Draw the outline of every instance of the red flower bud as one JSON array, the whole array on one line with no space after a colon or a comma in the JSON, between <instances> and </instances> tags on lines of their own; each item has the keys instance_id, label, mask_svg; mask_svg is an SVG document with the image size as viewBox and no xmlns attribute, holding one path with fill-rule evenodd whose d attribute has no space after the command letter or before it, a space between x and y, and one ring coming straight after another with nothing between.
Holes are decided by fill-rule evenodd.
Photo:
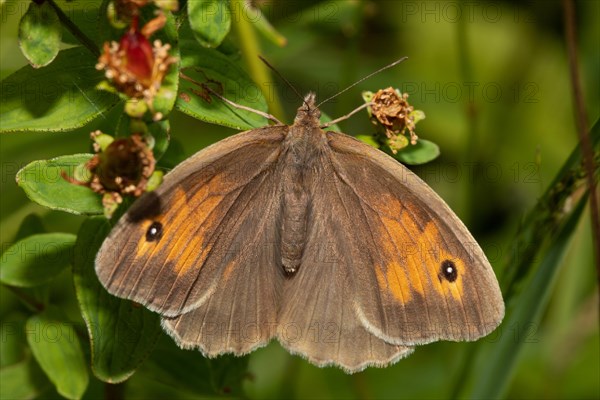
<instances>
[{"instance_id":1,"label":"red flower bud","mask_svg":"<svg viewBox=\"0 0 600 400\"><path fill-rule=\"evenodd\" d=\"M154 65L154 58L153 47L149 40L139 31L132 28L121 38L119 47L123 52L123 65L125 69L137 77L138 80L147 84L151 79Z\"/></svg>"}]
</instances>

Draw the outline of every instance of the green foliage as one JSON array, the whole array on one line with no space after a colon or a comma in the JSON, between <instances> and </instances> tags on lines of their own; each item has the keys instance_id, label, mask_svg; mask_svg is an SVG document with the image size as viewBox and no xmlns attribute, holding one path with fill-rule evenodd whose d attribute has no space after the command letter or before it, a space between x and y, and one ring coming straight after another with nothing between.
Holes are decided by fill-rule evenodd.
<instances>
[{"instance_id":1,"label":"green foliage","mask_svg":"<svg viewBox=\"0 0 600 400\"><path fill-rule=\"evenodd\" d=\"M19 32L19 43L22 51L34 68L39 68L47 65L53 61L58 54L61 42L62 32L62 28L59 19L54 10L48 2L40 4L31 2L26 13L20 21Z\"/></svg>"},{"instance_id":2,"label":"green foliage","mask_svg":"<svg viewBox=\"0 0 600 400\"><path fill-rule=\"evenodd\" d=\"M410 145L401 150L397 154L393 154L393 157L405 164L412 165L418 165L430 162L440 155L440 150L438 145L430 141L421 138L415 145Z\"/></svg>"},{"instance_id":3,"label":"green foliage","mask_svg":"<svg viewBox=\"0 0 600 400\"><path fill-rule=\"evenodd\" d=\"M106 81L105 72L96 69L98 49L107 41L118 41L124 30L107 19L111 1L59 2L5 2L2 12L20 11L21 18L3 18L2 77L0 99L0 124L2 168L2 258L0 266L0 398L120 398L201 398L208 397L435 398L570 397L595 398L600 397L597 314L587 309L598 300L593 275L584 174L570 106L570 90L562 41L559 3L543 6L482 3L471 9L454 4L462 17L455 18L446 4L414 2L271 2L255 10L242 1L210 0L188 1L186 10L165 11L166 24L151 37L170 45L169 55L176 57L152 102L133 104ZM410 95L409 101L428 115L418 126L419 141L392 155L427 180L461 216L487 252L501 282L508 314L497 332L475 344L439 343L418 347L414 355L386 369L372 369L350 376L331 368L317 369L273 344L246 357L205 358L196 350L181 350L161 331L159 316L131 302L110 296L98 281L94 268L95 255L114 222L104 219L102 197L86 186L72 184L66 177L85 181L85 163L91 159L88 137L96 128L118 139L139 131L147 139L159 166L167 170L197 150L233 133L266 125L265 117L227 105L211 92L261 112L283 104L291 116L301 101L286 87L277 91L254 70L243 65L241 54L254 58L259 45L271 63L304 92L313 89L322 100L399 56L408 55L410 60L365 82L323 106L323 122L347 113L360 104L360 91L396 86ZM581 65L589 110L599 110L598 80L596 52L599 44L598 3L580 4ZM372 146L381 147L366 111L339 125ZM235 29L241 18L263 37L254 44ZM591 132L597 162L600 158L600 125L597 121ZM25 58L18 67L5 63L19 47ZM143 103L154 113L138 116L126 113ZM140 27L155 17L154 8L143 11ZM488 13L487 5L500 9L497 18Z\"/></svg>"},{"instance_id":4,"label":"green foliage","mask_svg":"<svg viewBox=\"0 0 600 400\"><path fill-rule=\"evenodd\" d=\"M76 214L93 215L102 213L101 199L87 188L70 183L62 174L64 173L72 177L77 167L91 159L92 155L88 154L78 154L59 157L49 160L40 160L32 162L19 171L16 176L17 183L25 192L29 198L39 204L49 208L68 212Z\"/></svg>"},{"instance_id":5,"label":"green foliage","mask_svg":"<svg viewBox=\"0 0 600 400\"><path fill-rule=\"evenodd\" d=\"M580 189L584 173L581 150L577 148L570 156L557 175L549 189L526 218L528 223L515 239L514 245L530 240L532 235L537 235L536 241L538 245L516 259L512 260L505 272L503 283L504 293L512 300L508 307L504 325L519 327L520 333L527 338L533 335L540 321L541 313L546 307L558 276L559 270L588 199L587 195L578 195L576 191ZM492 343L484 343L479 344L480 359L486 359L482 362L464 366L473 385L470 398L496 398L503 397L514 371L525 341L517 340L511 335L504 335ZM591 132L591 139L595 148L600 146L600 121L597 121ZM566 209L562 207L568 202L576 202ZM519 270L520 274L509 274L510 270ZM532 259L540 259L540 263L532 263ZM566 181L570 183L567 187L563 186Z\"/></svg>"},{"instance_id":6,"label":"green foliage","mask_svg":"<svg viewBox=\"0 0 600 400\"><path fill-rule=\"evenodd\" d=\"M560 230L552 239L542 261L527 286L527 290L518 298L519 307L508 314L505 324L509 326L523 326L526 332L530 332L539 322L541 311L546 307L552 287L557 276L558 271L574 231L580 218L588 196L584 196L578 203L575 210L571 214ZM517 360L523 343L519 341L515 341L508 335L504 335L494 346L487 358L485 368L472 374L475 383L471 398L497 398L503 396ZM489 379L492 375L495 379ZM482 379L477 379L478 375Z\"/></svg>"},{"instance_id":7,"label":"green foliage","mask_svg":"<svg viewBox=\"0 0 600 400\"><path fill-rule=\"evenodd\" d=\"M240 65L216 50L202 48L197 42L189 40L181 40L182 60L181 64L182 72L180 96L177 100L176 107L181 112L200 120L241 130L250 129L266 125L267 121L262 117L255 113L234 108L221 101L210 100L210 92L202 88L198 83L206 83L210 89L239 104L262 111L267 111L267 106L264 98L260 90L247 75Z\"/></svg>"},{"instance_id":8,"label":"green foliage","mask_svg":"<svg viewBox=\"0 0 600 400\"><path fill-rule=\"evenodd\" d=\"M51 385L41 369L30 355L25 358L15 363L0 369L0 380L2 384L0 387L0 397L3 399L22 399L37 398L47 390Z\"/></svg>"},{"instance_id":9,"label":"green foliage","mask_svg":"<svg viewBox=\"0 0 600 400\"><path fill-rule=\"evenodd\" d=\"M2 91L0 95L0 107L2 111L2 123L0 127L0 134L10 132L45 132L68 131L82 126L103 114L116 104L118 98L112 94L96 90L95 86L103 79L102 73L94 68L97 61L94 56L81 46L61 51L53 62L45 68L36 70L28 66L21 69L2 81Z\"/></svg>"},{"instance_id":10,"label":"green foliage","mask_svg":"<svg viewBox=\"0 0 600 400\"><path fill-rule=\"evenodd\" d=\"M51 280L69 265L70 258L76 237L71 234L57 233L34 234L14 244L4 251L0 272L0 282L17 287L31 287L44 284Z\"/></svg>"},{"instance_id":11,"label":"green foliage","mask_svg":"<svg viewBox=\"0 0 600 400\"><path fill-rule=\"evenodd\" d=\"M102 218L85 220L79 231L74 251L73 268L73 277L76 293L82 316L86 324L90 340L92 369L94 373L100 380L110 383L119 383L130 377L136 369L151 352L161 332L158 315L125 300L119 299L107 293L96 277L94 266L95 256L110 229L110 225Z\"/></svg>"},{"instance_id":12,"label":"green foliage","mask_svg":"<svg viewBox=\"0 0 600 400\"><path fill-rule=\"evenodd\" d=\"M215 47L219 46L229 32L231 25L231 19L228 1L224 0L199 0L190 2L188 6L188 13L189 23L194 33L195 38L202 46L209 47Z\"/></svg>"},{"instance_id":13,"label":"green foliage","mask_svg":"<svg viewBox=\"0 0 600 400\"><path fill-rule=\"evenodd\" d=\"M85 391L89 381L88 371L79 339L72 325L60 310L50 307L40 313L32 316L28 319L25 327L27 334L27 340L35 359L54 385L59 394L69 399L80 399Z\"/></svg>"}]
</instances>

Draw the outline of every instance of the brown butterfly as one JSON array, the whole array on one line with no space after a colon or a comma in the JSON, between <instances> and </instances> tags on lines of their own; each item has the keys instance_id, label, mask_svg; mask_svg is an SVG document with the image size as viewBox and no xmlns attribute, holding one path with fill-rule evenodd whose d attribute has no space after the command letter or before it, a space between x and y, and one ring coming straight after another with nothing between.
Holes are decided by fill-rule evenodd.
<instances>
[{"instance_id":1,"label":"brown butterfly","mask_svg":"<svg viewBox=\"0 0 600 400\"><path fill-rule=\"evenodd\" d=\"M487 259L466 228L439 196L416 176L386 154L344 134L322 130L313 94L308 94L291 126L280 124L243 132L221 141L195 154L166 175L162 186L139 199L119 221L105 241L96 259L97 276L110 293L142 304L161 315L164 328L182 348L196 348L210 358L225 353L244 355L276 338L290 353L299 354L318 366L335 365L350 373L372 366L385 366L411 353L415 345L441 340L475 340L493 331L503 318L504 305L498 283Z\"/></svg>"}]
</instances>

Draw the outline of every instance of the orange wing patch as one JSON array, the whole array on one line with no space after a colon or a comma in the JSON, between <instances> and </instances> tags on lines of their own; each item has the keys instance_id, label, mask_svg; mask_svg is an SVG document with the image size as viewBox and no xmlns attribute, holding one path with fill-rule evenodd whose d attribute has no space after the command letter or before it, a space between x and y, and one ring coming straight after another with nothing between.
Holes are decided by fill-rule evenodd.
<instances>
[{"instance_id":1,"label":"orange wing patch","mask_svg":"<svg viewBox=\"0 0 600 400\"><path fill-rule=\"evenodd\" d=\"M160 247L161 242L169 244L168 248L170 249L165 262L173 265L178 276L187 273L192 265L201 266L212 246L210 243L206 243L206 233L213 224L211 220L212 213L222 201L224 196L214 194L213 190L215 186L219 187L223 184L217 175L211 181L204 185L191 196L180 186L175 188L171 209L177 209L177 213L170 213L176 217L167 221L163 214L150 219L145 220L139 225L145 233L153 222L160 222L163 226L163 232L161 240L156 242L149 242L145 240L140 240L136 250L136 257L140 257L148 252L153 252ZM197 262L186 262L195 258L199 251L203 253L202 258ZM177 237L174 236L177 229Z\"/></svg>"},{"instance_id":2,"label":"orange wing patch","mask_svg":"<svg viewBox=\"0 0 600 400\"><path fill-rule=\"evenodd\" d=\"M380 227L380 234L383 239L381 244L384 254L384 260L388 261L384 268L376 267L376 275L380 287L385 288L402 304L406 304L412 300L414 293L427 297L427 292L432 290L444 298L450 296L459 301L463 295L463 282L462 275L465 270L463 260L446 247L435 224L429 220L422 231L408 211L400 213L400 220L380 216L383 223ZM442 263L446 260L451 261L456 269L457 273L456 279L452 282L443 278Z\"/></svg>"},{"instance_id":3,"label":"orange wing patch","mask_svg":"<svg viewBox=\"0 0 600 400\"><path fill-rule=\"evenodd\" d=\"M413 290L422 295L424 294L424 288L421 276L419 276L419 269L416 264L413 256L416 244L413 238L412 226L406 224L402 224L397 220L381 216L382 223L380 230L381 237L385 238L382 243L384 259L389 261L385 266L385 275L386 283L380 287L388 287L388 289L395 298L406 305L413 297ZM381 279L378 273L378 281Z\"/></svg>"},{"instance_id":4,"label":"orange wing patch","mask_svg":"<svg viewBox=\"0 0 600 400\"><path fill-rule=\"evenodd\" d=\"M170 222L174 226L185 226L183 232L178 233L178 237L174 239L175 243L167 257L167 262L172 262L176 267L177 275L184 275L193 265L202 266L206 257L212 247L211 243L206 243L206 233L215 221L213 212L223 200L224 196L216 194L214 188L222 185L221 178L217 175L190 197L180 186L176 190L174 206L182 209L176 214L176 218ZM196 262L191 262L200 251L202 251L202 258Z\"/></svg>"},{"instance_id":5,"label":"orange wing patch","mask_svg":"<svg viewBox=\"0 0 600 400\"><path fill-rule=\"evenodd\" d=\"M426 226L423 234L435 247L429 251L423 253L424 259L424 263L429 270L432 277L439 277L435 280L440 284L434 284L435 289L439 292L440 295L445 296L449 292L452 297L456 300L460 300L463 296L463 280L462 276L465 272L465 268L463 260L457 254L452 254L447 250L441 237L438 229L433 222L429 222ZM447 260L452 261L457 272L455 280L451 282L442 278L442 263Z\"/></svg>"},{"instance_id":6,"label":"orange wing patch","mask_svg":"<svg viewBox=\"0 0 600 400\"><path fill-rule=\"evenodd\" d=\"M376 277L380 288L387 288L397 301L403 304L407 304L412 298L411 286L410 286L408 278L399 264L395 263L392 263L387 265L384 272L380 266L375 267Z\"/></svg>"},{"instance_id":7,"label":"orange wing patch","mask_svg":"<svg viewBox=\"0 0 600 400\"><path fill-rule=\"evenodd\" d=\"M189 211L182 214L181 221L173 221L174 224L187 224L186 229L177 240L177 244L173 250L178 250L179 246L184 249L182 253L175 251L171 251L168 256L167 262L171 262L176 266L178 275L184 274L188 271L192 264L191 262L186 262L190 257L194 257L202 248L204 255L203 260L195 265L202 265L205 257L210 247L212 247L210 243L205 243L207 227L212 225L209 220L212 212L219 205L224 196L209 196L202 201L201 205L193 209L193 217Z\"/></svg>"}]
</instances>

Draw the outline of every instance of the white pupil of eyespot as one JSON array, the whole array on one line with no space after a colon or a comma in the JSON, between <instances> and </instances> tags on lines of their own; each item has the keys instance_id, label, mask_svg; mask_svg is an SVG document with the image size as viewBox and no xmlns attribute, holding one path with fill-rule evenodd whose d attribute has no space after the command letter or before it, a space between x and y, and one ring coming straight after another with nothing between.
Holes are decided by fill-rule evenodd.
<instances>
[{"instance_id":1,"label":"white pupil of eyespot","mask_svg":"<svg viewBox=\"0 0 600 400\"><path fill-rule=\"evenodd\" d=\"M152 227L150 231L151 234L154 235L157 233L157 228L153 227Z\"/></svg>"},{"instance_id":2,"label":"white pupil of eyespot","mask_svg":"<svg viewBox=\"0 0 600 400\"><path fill-rule=\"evenodd\" d=\"M451 273L453 272L453 268L451 267L447 267L446 271L448 272L446 273Z\"/></svg>"}]
</instances>

